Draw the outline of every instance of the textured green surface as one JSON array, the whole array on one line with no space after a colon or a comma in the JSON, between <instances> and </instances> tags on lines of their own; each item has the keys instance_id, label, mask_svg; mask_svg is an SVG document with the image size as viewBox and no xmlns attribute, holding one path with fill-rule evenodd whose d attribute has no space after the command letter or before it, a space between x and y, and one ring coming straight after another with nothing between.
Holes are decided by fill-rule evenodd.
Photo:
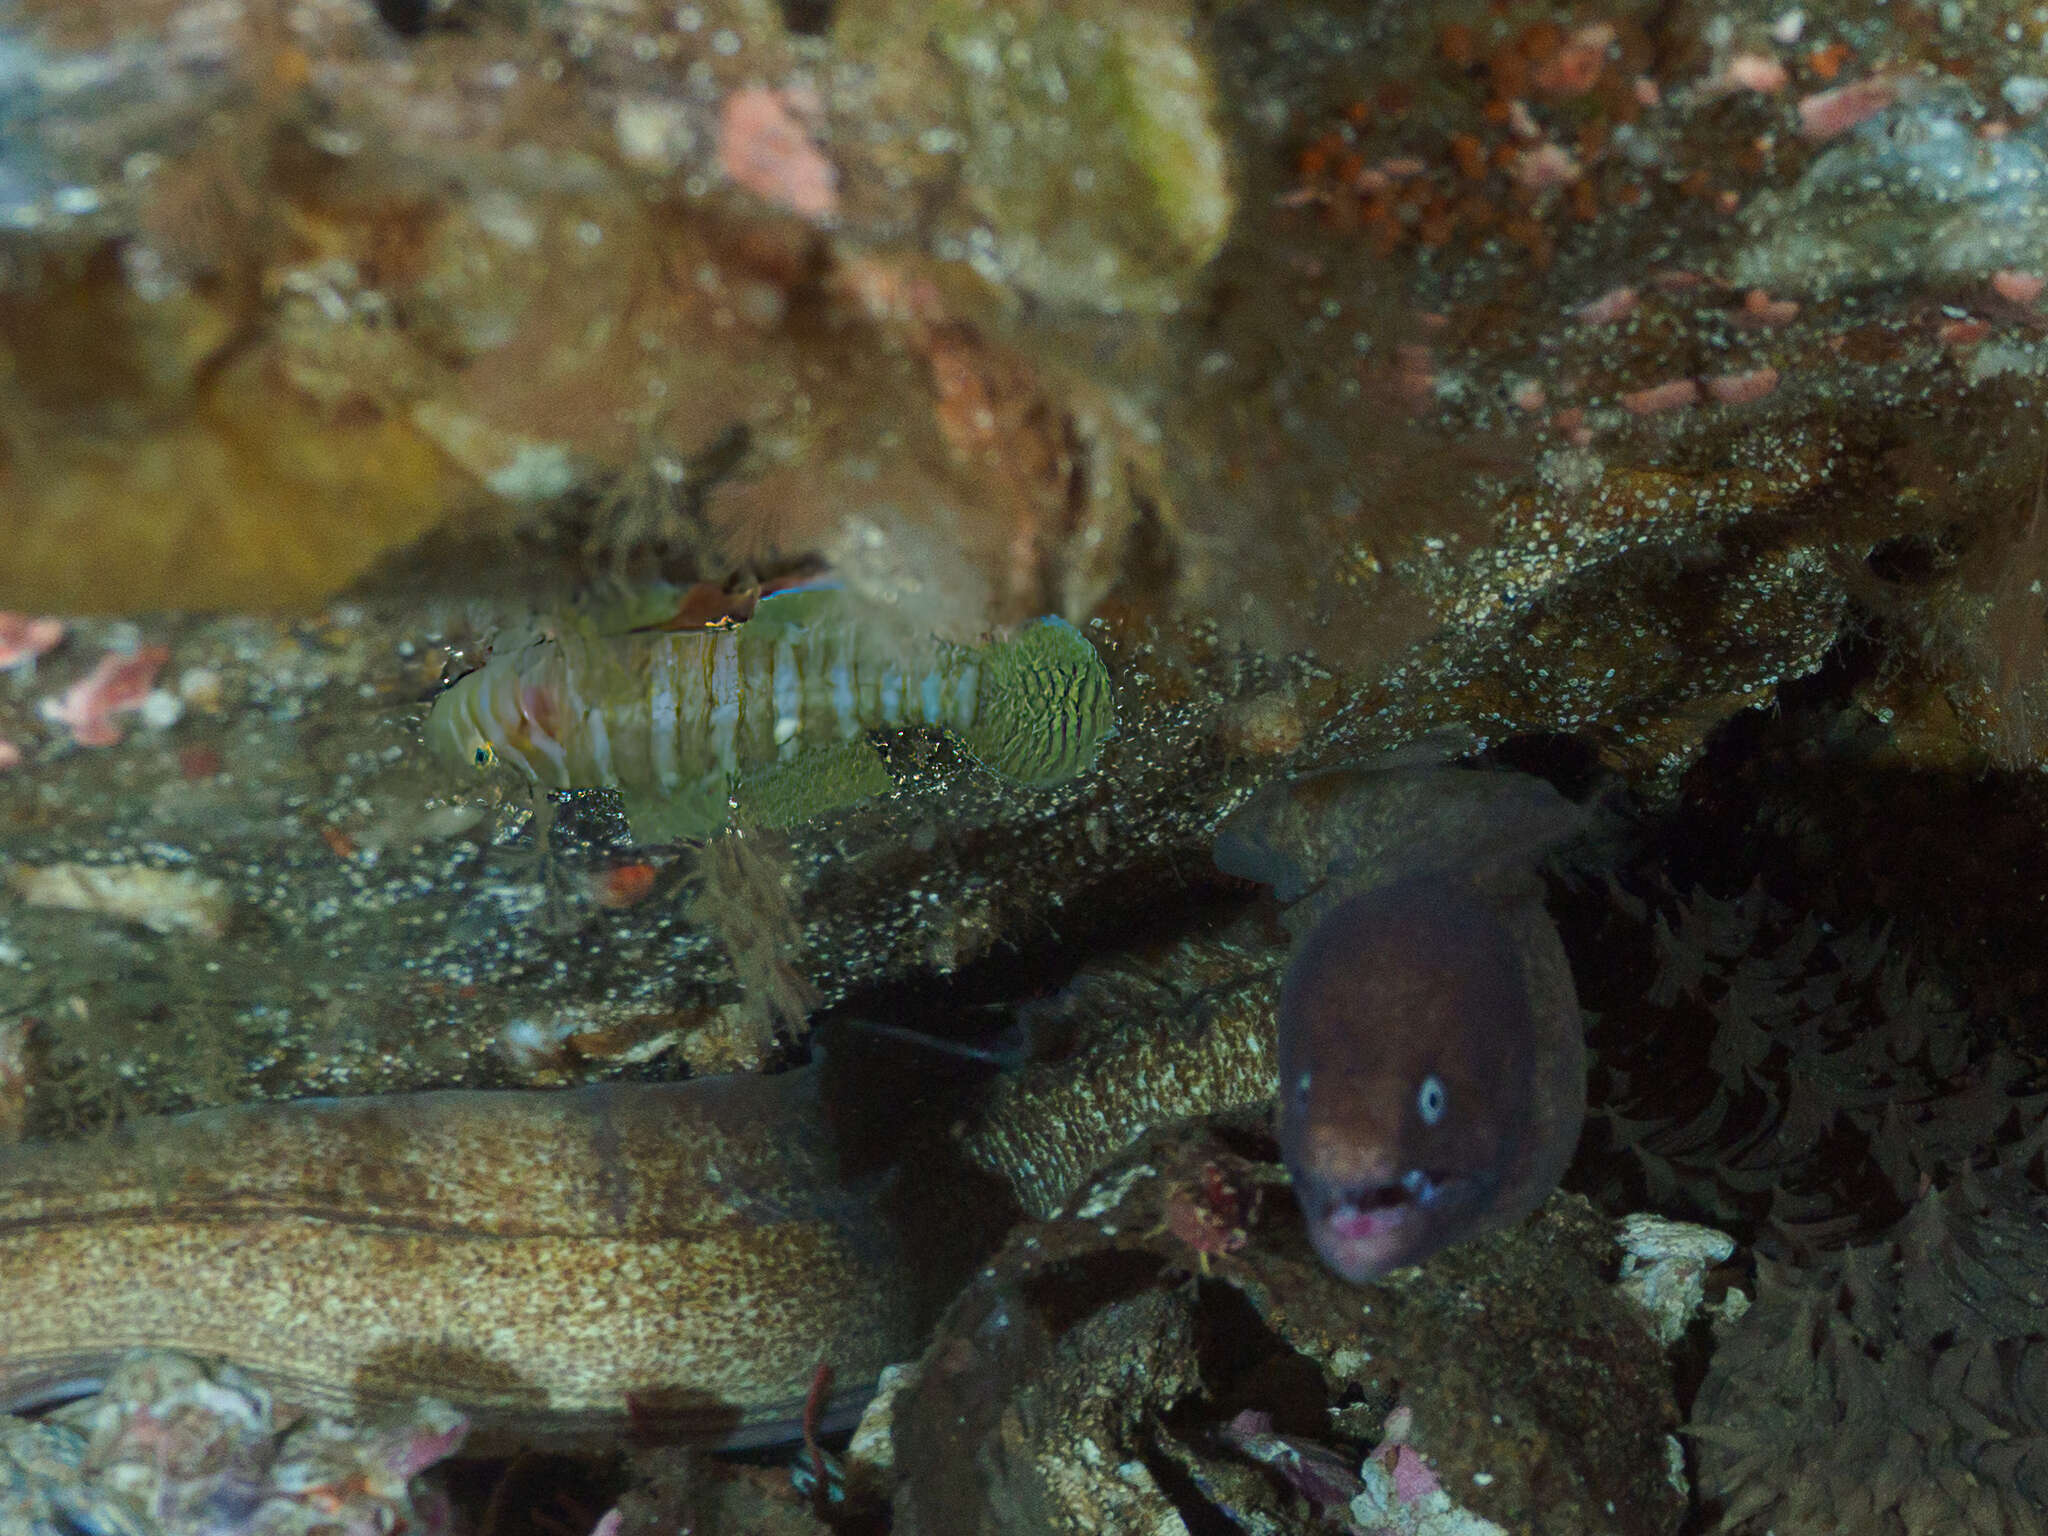
<instances>
[{"instance_id":1,"label":"textured green surface","mask_svg":"<svg viewBox=\"0 0 2048 1536\"><path fill-rule=\"evenodd\" d=\"M1107 670L1086 638L1062 621L1047 619L1029 627L1012 640L991 647L982 655L983 691L978 718L963 734L967 746L984 766L1020 784L1040 786L1061 783L1088 770L1100 745L1114 730L1114 698Z\"/></svg>"}]
</instances>

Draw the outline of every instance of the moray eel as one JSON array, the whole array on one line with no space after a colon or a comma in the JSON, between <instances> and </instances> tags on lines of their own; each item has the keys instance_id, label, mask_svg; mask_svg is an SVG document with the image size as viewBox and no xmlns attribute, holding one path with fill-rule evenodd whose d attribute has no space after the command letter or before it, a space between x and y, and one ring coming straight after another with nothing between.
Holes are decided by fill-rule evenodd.
<instances>
[{"instance_id":1,"label":"moray eel","mask_svg":"<svg viewBox=\"0 0 2048 1536\"><path fill-rule=\"evenodd\" d=\"M1519 1221L1544 1202L1571 1159L1583 1118L1585 1058L1580 1014L1568 962L1542 902L1533 864L1549 849L1585 830L1587 815L1540 781L1517 775L1452 769L1354 768L1307 776L1263 791L1223 826L1216 861L1228 872L1264 881L1297 904L1288 916L1298 942L1281 985L1278 1032L1278 1136L1315 1249L1335 1272L1356 1283L1423 1261L1442 1248Z\"/></svg>"},{"instance_id":2,"label":"moray eel","mask_svg":"<svg viewBox=\"0 0 2048 1536\"><path fill-rule=\"evenodd\" d=\"M501 653L449 686L434 702L422 731L427 748L450 765L475 769L508 762L532 783L550 789L615 787L636 841L708 838L726 827L735 797L758 825L787 825L889 790L893 781L866 733L920 725L945 729L991 772L1023 786L1054 786L1084 773L1115 726L1114 696L1104 663L1086 638L1062 620L1046 617L978 647L898 634L860 615L837 586L812 585L771 593L739 619L678 632L658 626L622 629L599 621Z\"/></svg>"},{"instance_id":3,"label":"moray eel","mask_svg":"<svg viewBox=\"0 0 2048 1536\"><path fill-rule=\"evenodd\" d=\"M915 1354L931 1312L962 1275L938 1275L926 1295L886 1215L892 1175L846 1176L820 1107L816 1068L776 1076L600 1086L555 1093L445 1092L235 1108L139 1122L81 1142L0 1147L0 1406L33 1404L93 1382L126 1348L161 1347L234 1360L291 1403L349 1418L387 1402L434 1394L469 1413L486 1440L590 1445L632 1428L655 1436L743 1446L793 1436L817 1366L828 1362L847 1388L832 1415L844 1421L882 1365Z\"/></svg>"}]
</instances>

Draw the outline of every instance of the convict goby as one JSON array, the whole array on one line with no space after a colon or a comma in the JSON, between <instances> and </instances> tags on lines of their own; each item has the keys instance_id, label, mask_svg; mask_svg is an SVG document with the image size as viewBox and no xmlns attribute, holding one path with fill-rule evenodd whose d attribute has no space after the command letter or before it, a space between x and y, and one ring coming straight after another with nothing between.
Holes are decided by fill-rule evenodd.
<instances>
[{"instance_id":1,"label":"convict goby","mask_svg":"<svg viewBox=\"0 0 2048 1536\"><path fill-rule=\"evenodd\" d=\"M819 584L764 597L743 621L680 631L657 627L617 631L597 622L505 650L437 697L422 731L428 748L449 764L474 770L505 764L546 789L615 788L637 841L711 837L727 825L736 798L757 825L788 825L888 790L893 781L867 734L926 725L955 736L983 767L1027 787L1057 785L1085 772L1114 728L1114 699L1105 665L1085 636L1058 618L1045 618L977 646L952 644L867 617L839 587Z\"/></svg>"}]
</instances>

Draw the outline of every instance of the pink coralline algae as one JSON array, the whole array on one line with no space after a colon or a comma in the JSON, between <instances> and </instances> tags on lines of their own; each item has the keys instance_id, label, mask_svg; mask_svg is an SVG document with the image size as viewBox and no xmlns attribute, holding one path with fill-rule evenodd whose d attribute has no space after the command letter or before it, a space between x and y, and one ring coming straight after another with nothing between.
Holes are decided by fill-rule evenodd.
<instances>
[{"instance_id":1,"label":"pink coralline algae","mask_svg":"<svg viewBox=\"0 0 2048 1536\"><path fill-rule=\"evenodd\" d=\"M1440 1480L1421 1453L1404 1444L1383 1446L1376 1459L1382 1457L1389 1470L1396 1499L1406 1503L1413 1503L1442 1488Z\"/></svg>"},{"instance_id":2,"label":"pink coralline algae","mask_svg":"<svg viewBox=\"0 0 2048 1536\"><path fill-rule=\"evenodd\" d=\"M64 635L64 626L61 620L0 610L0 670L10 669L32 661L54 647Z\"/></svg>"},{"instance_id":3,"label":"pink coralline algae","mask_svg":"<svg viewBox=\"0 0 2048 1536\"><path fill-rule=\"evenodd\" d=\"M1802 98L1797 105L1801 136L1811 142L1824 142L1840 135L1893 105L1898 100L1898 90L1894 81L1881 75Z\"/></svg>"},{"instance_id":4,"label":"pink coralline algae","mask_svg":"<svg viewBox=\"0 0 2048 1536\"><path fill-rule=\"evenodd\" d=\"M1790 76L1784 65L1767 54L1741 53L1730 58L1720 74L1708 82L1704 89L1710 94L1717 95L1744 92L1766 95L1774 95L1786 89Z\"/></svg>"},{"instance_id":5,"label":"pink coralline algae","mask_svg":"<svg viewBox=\"0 0 2048 1536\"><path fill-rule=\"evenodd\" d=\"M1743 372L1720 375L1704 381L1706 393L1715 402L1725 404L1746 404L1765 398L1776 389L1780 377L1777 369L1767 366Z\"/></svg>"},{"instance_id":6,"label":"pink coralline algae","mask_svg":"<svg viewBox=\"0 0 2048 1536\"><path fill-rule=\"evenodd\" d=\"M1534 82L1538 89L1550 95L1569 97L1584 95L1596 85L1603 70L1609 50L1616 42L1617 32L1611 24L1596 23L1581 28L1535 73Z\"/></svg>"},{"instance_id":7,"label":"pink coralline algae","mask_svg":"<svg viewBox=\"0 0 2048 1536\"><path fill-rule=\"evenodd\" d=\"M1361 1468L1362 1491L1351 1501L1348 1528L1359 1536L1505 1536L1501 1527L1454 1503L1426 1456L1406 1439L1412 1431L1412 1410L1402 1405L1387 1416L1384 1439Z\"/></svg>"},{"instance_id":8,"label":"pink coralline algae","mask_svg":"<svg viewBox=\"0 0 2048 1536\"><path fill-rule=\"evenodd\" d=\"M1745 294L1741 308L1731 318L1739 328L1752 330L1772 328L1790 323L1798 316L1800 305L1794 301L1774 298L1764 289L1753 289Z\"/></svg>"},{"instance_id":9,"label":"pink coralline algae","mask_svg":"<svg viewBox=\"0 0 2048 1536\"><path fill-rule=\"evenodd\" d=\"M2003 269L1992 273L1990 285L1997 296L2011 303L2023 306L2031 306L2038 300L2048 282L2040 274Z\"/></svg>"},{"instance_id":10,"label":"pink coralline algae","mask_svg":"<svg viewBox=\"0 0 2048 1536\"><path fill-rule=\"evenodd\" d=\"M764 88L737 90L725 103L719 130L719 163L734 182L768 202L814 221L830 218L837 209L837 171L819 150L793 111L790 93Z\"/></svg>"},{"instance_id":11,"label":"pink coralline algae","mask_svg":"<svg viewBox=\"0 0 2048 1536\"><path fill-rule=\"evenodd\" d=\"M45 701L42 712L46 718L69 729L77 742L84 746L111 746L122 740L122 733L111 717L139 709L152 691L156 674L168 659L169 649L163 645L144 646L131 656L109 651L91 673L70 687L61 696Z\"/></svg>"},{"instance_id":12,"label":"pink coralline algae","mask_svg":"<svg viewBox=\"0 0 2048 1536\"><path fill-rule=\"evenodd\" d=\"M1511 172L1516 182L1527 188L1538 189L1569 185L1582 178L1583 170L1579 162L1568 150L1554 143L1545 142L1517 153Z\"/></svg>"},{"instance_id":13,"label":"pink coralline algae","mask_svg":"<svg viewBox=\"0 0 2048 1536\"><path fill-rule=\"evenodd\" d=\"M1625 410L1637 415L1645 415L1696 404L1700 397L1699 385L1689 379L1676 379L1620 395L1620 403Z\"/></svg>"},{"instance_id":14,"label":"pink coralline algae","mask_svg":"<svg viewBox=\"0 0 2048 1536\"><path fill-rule=\"evenodd\" d=\"M1633 313L1639 307L1639 293L1634 287L1620 286L1581 306L1573 312L1574 319L1587 324L1607 324L1616 322Z\"/></svg>"},{"instance_id":15,"label":"pink coralline algae","mask_svg":"<svg viewBox=\"0 0 2048 1536\"><path fill-rule=\"evenodd\" d=\"M137 1351L123 1358L100 1392L36 1421L0 1417L0 1529L12 1531L152 1532L167 1536L439 1536L450 1528L448 1506L438 1493L413 1481L417 1474L455 1453L467 1430L467 1420L444 1404L423 1400L402 1417L369 1428L276 1412L268 1392L237 1371L168 1352Z\"/></svg>"}]
</instances>

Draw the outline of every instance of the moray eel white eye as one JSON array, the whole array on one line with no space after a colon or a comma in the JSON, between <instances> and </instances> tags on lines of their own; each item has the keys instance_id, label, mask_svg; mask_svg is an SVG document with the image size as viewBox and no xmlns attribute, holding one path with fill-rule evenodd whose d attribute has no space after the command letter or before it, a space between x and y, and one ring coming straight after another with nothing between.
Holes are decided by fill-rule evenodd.
<instances>
[{"instance_id":1,"label":"moray eel white eye","mask_svg":"<svg viewBox=\"0 0 2048 1536\"><path fill-rule=\"evenodd\" d=\"M1417 1092L1416 1103L1417 1111L1425 1125L1434 1126L1440 1122L1447 1107L1447 1091L1440 1078L1433 1073L1425 1077Z\"/></svg>"}]
</instances>

